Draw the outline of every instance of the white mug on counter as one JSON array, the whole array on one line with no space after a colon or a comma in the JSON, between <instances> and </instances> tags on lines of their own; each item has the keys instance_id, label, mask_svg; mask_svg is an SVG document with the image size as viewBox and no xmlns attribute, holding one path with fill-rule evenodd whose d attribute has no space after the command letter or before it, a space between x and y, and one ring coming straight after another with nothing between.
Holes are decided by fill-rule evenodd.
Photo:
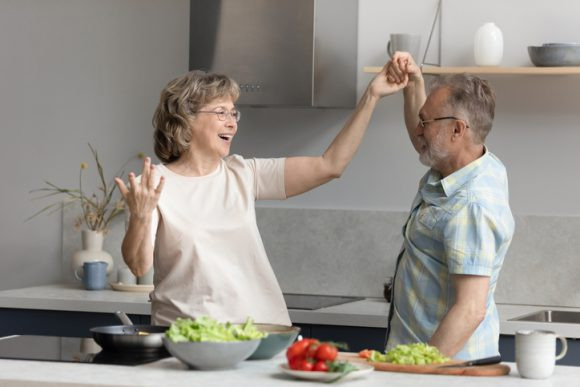
<instances>
[{"instance_id":1,"label":"white mug on counter","mask_svg":"<svg viewBox=\"0 0 580 387\"><path fill-rule=\"evenodd\" d=\"M153 266L142 276L137 278L137 284L142 285L149 285L153 284L154 271Z\"/></svg>"},{"instance_id":2,"label":"white mug on counter","mask_svg":"<svg viewBox=\"0 0 580 387\"><path fill-rule=\"evenodd\" d=\"M552 331L542 330L521 330L516 332L515 341L515 358L518 371L521 377L533 379L542 379L550 377L554 370L556 360L562 359L565 355L567 351L567 343L565 338ZM562 348L560 353L556 356L556 340L560 340L562 344Z\"/></svg>"},{"instance_id":3,"label":"white mug on counter","mask_svg":"<svg viewBox=\"0 0 580 387\"><path fill-rule=\"evenodd\" d=\"M118 282L127 285L134 285L138 282L136 277L131 271L128 267L122 267L118 269L117 277L118 281Z\"/></svg>"}]
</instances>

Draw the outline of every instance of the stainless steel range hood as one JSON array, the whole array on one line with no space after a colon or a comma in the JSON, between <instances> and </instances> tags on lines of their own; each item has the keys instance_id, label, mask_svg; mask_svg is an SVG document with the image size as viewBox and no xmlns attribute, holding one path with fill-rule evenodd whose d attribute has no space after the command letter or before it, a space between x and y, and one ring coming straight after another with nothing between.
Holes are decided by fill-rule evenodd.
<instances>
[{"instance_id":1,"label":"stainless steel range hood","mask_svg":"<svg viewBox=\"0 0 580 387\"><path fill-rule=\"evenodd\" d=\"M191 0L190 49L190 69L199 69L227 74L240 84L242 90L239 105L324 107L351 108L356 104L358 0Z\"/></svg>"}]
</instances>

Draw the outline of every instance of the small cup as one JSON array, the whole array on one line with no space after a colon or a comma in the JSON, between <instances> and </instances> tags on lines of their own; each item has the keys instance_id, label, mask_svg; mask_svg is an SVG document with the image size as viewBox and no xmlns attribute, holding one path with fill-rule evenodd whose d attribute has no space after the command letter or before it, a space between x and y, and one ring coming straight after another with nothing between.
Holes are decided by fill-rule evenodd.
<instances>
[{"instance_id":1,"label":"small cup","mask_svg":"<svg viewBox=\"0 0 580 387\"><path fill-rule=\"evenodd\" d=\"M77 279L82 280L85 289L90 290L99 290L104 289L107 285L107 273L108 263L104 261L90 261L84 263L82 269L83 273L81 278L80 271L81 273L81 268L77 269L74 274Z\"/></svg>"},{"instance_id":2,"label":"small cup","mask_svg":"<svg viewBox=\"0 0 580 387\"><path fill-rule=\"evenodd\" d=\"M387 45L387 52L390 58L392 57L396 51L402 51L409 52L413 58L416 63L419 64L420 58L419 59L421 40L421 36L412 34L403 33L390 34L390 39Z\"/></svg>"},{"instance_id":3,"label":"small cup","mask_svg":"<svg viewBox=\"0 0 580 387\"><path fill-rule=\"evenodd\" d=\"M134 285L138 282L136 277L131 271L128 267L123 267L118 269L117 276L118 282L123 284L130 285Z\"/></svg>"},{"instance_id":4,"label":"small cup","mask_svg":"<svg viewBox=\"0 0 580 387\"><path fill-rule=\"evenodd\" d=\"M144 276L138 277L137 278L137 284L142 285L149 285L153 284L153 280L154 272L153 266L149 269L150 270L143 275Z\"/></svg>"},{"instance_id":5,"label":"small cup","mask_svg":"<svg viewBox=\"0 0 580 387\"><path fill-rule=\"evenodd\" d=\"M516 332L515 341L515 358L518 371L521 377L533 379L542 379L547 378L553 373L555 366L555 361L563 358L567 351L567 343L565 338L552 331L542 330L523 330ZM560 340L562 344L562 348L560 354L556 355L556 339Z\"/></svg>"}]
</instances>

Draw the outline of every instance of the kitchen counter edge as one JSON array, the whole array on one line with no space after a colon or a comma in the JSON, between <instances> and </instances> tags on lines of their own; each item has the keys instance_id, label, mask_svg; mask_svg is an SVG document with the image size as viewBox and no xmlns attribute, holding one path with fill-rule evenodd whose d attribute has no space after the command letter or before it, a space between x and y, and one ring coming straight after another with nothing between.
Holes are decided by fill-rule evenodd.
<instances>
[{"instance_id":1,"label":"kitchen counter edge","mask_svg":"<svg viewBox=\"0 0 580 387\"><path fill-rule=\"evenodd\" d=\"M150 310L149 298L147 293L113 291L108 289L99 291L86 291L76 284L55 284L49 285L0 291L0 308L7 308L83 312L112 313L118 309L130 314L150 315ZM387 323L388 305L382 298L368 298L367 299L315 310L289 310L291 320L296 324L312 324L378 328L385 328ZM500 334L513 335L517 330L534 329L554 330L559 334L571 338L580 338L580 324L510 321L514 318L541 310L549 309L580 312L580 307L576 308L551 306L531 305L497 304L500 318Z\"/></svg>"}]
</instances>

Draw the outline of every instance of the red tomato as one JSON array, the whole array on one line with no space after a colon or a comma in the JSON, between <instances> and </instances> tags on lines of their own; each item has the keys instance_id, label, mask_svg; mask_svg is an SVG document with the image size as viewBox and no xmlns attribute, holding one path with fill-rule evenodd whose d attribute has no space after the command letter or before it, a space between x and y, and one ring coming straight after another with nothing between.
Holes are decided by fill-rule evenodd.
<instances>
[{"instance_id":1,"label":"red tomato","mask_svg":"<svg viewBox=\"0 0 580 387\"><path fill-rule=\"evenodd\" d=\"M318 347L315 354L315 358L318 360L325 361L331 361L335 360L338 354L338 350L334 345L327 343L323 343L318 346Z\"/></svg>"},{"instance_id":2,"label":"red tomato","mask_svg":"<svg viewBox=\"0 0 580 387\"><path fill-rule=\"evenodd\" d=\"M320 343L318 342L312 342L306 349L304 353L304 354L307 359L316 359L316 356L317 350L320 345Z\"/></svg>"},{"instance_id":3,"label":"red tomato","mask_svg":"<svg viewBox=\"0 0 580 387\"><path fill-rule=\"evenodd\" d=\"M295 370L299 370L302 363L305 359L304 357L300 356L296 356L288 360L288 364L289 368Z\"/></svg>"},{"instance_id":4,"label":"red tomato","mask_svg":"<svg viewBox=\"0 0 580 387\"><path fill-rule=\"evenodd\" d=\"M304 357L304 353L311 343L319 341L315 339L304 339L299 341L298 341L291 345L288 349L286 353L287 359L290 360L295 357L300 357L300 356Z\"/></svg>"},{"instance_id":5,"label":"red tomato","mask_svg":"<svg viewBox=\"0 0 580 387\"><path fill-rule=\"evenodd\" d=\"M368 349L363 349L365 350L360 351L358 355L359 355L359 357L366 359L370 358L371 354L372 351Z\"/></svg>"},{"instance_id":6,"label":"red tomato","mask_svg":"<svg viewBox=\"0 0 580 387\"><path fill-rule=\"evenodd\" d=\"M303 371L313 371L313 367L314 367L313 363L307 360L307 359L303 359L299 361L297 365L299 367L296 369Z\"/></svg>"},{"instance_id":7,"label":"red tomato","mask_svg":"<svg viewBox=\"0 0 580 387\"><path fill-rule=\"evenodd\" d=\"M329 368L325 361L318 361L314 364L313 368L313 372L314 371L328 372Z\"/></svg>"}]
</instances>

